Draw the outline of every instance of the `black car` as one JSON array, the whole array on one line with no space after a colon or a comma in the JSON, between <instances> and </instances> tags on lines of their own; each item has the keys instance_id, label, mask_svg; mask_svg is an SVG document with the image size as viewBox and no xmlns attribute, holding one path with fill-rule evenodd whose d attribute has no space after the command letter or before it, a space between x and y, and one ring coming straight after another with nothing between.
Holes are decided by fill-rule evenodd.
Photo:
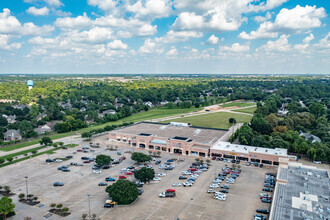
<instances>
[{"instance_id":1,"label":"black car","mask_svg":"<svg viewBox=\"0 0 330 220\"><path fill-rule=\"evenodd\" d=\"M106 186L109 185L105 182L101 182L97 185L100 186Z\"/></svg>"},{"instance_id":2,"label":"black car","mask_svg":"<svg viewBox=\"0 0 330 220\"><path fill-rule=\"evenodd\" d=\"M187 177L185 176L180 176L179 178L180 180L185 179L187 179Z\"/></svg>"},{"instance_id":3,"label":"black car","mask_svg":"<svg viewBox=\"0 0 330 220\"><path fill-rule=\"evenodd\" d=\"M255 164L255 167L257 167L259 166L259 163L255 162L254 166Z\"/></svg>"},{"instance_id":4,"label":"black car","mask_svg":"<svg viewBox=\"0 0 330 220\"><path fill-rule=\"evenodd\" d=\"M126 168L128 169L132 170L130 169L135 169L135 167L134 166L130 166Z\"/></svg>"},{"instance_id":5,"label":"black car","mask_svg":"<svg viewBox=\"0 0 330 220\"><path fill-rule=\"evenodd\" d=\"M56 182L52 185L56 187L57 186L64 186L64 184L60 182Z\"/></svg>"},{"instance_id":6,"label":"black car","mask_svg":"<svg viewBox=\"0 0 330 220\"><path fill-rule=\"evenodd\" d=\"M47 163L51 163L55 161L52 159L46 159L45 163L46 162Z\"/></svg>"},{"instance_id":7,"label":"black car","mask_svg":"<svg viewBox=\"0 0 330 220\"><path fill-rule=\"evenodd\" d=\"M276 177L276 174L272 173L267 173L265 174L271 176Z\"/></svg>"},{"instance_id":8,"label":"black car","mask_svg":"<svg viewBox=\"0 0 330 220\"><path fill-rule=\"evenodd\" d=\"M64 168L63 167L62 172L70 172L70 169Z\"/></svg>"},{"instance_id":9,"label":"black car","mask_svg":"<svg viewBox=\"0 0 330 220\"><path fill-rule=\"evenodd\" d=\"M261 165L258 167L262 168L263 166L263 164L259 164Z\"/></svg>"},{"instance_id":10,"label":"black car","mask_svg":"<svg viewBox=\"0 0 330 220\"><path fill-rule=\"evenodd\" d=\"M102 169L110 169L110 166L109 165L106 165L102 166Z\"/></svg>"},{"instance_id":11,"label":"black car","mask_svg":"<svg viewBox=\"0 0 330 220\"><path fill-rule=\"evenodd\" d=\"M87 157L81 157L82 160L89 160L89 158Z\"/></svg>"},{"instance_id":12,"label":"black car","mask_svg":"<svg viewBox=\"0 0 330 220\"><path fill-rule=\"evenodd\" d=\"M65 157L69 159L73 158L73 156L72 155L68 155L68 156Z\"/></svg>"},{"instance_id":13,"label":"black car","mask_svg":"<svg viewBox=\"0 0 330 220\"><path fill-rule=\"evenodd\" d=\"M220 190L219 191L219 192L224 193L228 193L230 191L227 189L222 189Z\"/></svg>"},{"instance_id":14,"label":"black car","mask_svg":"<svg viewBox=\"0 0 330 220\"><path fill-rule=\"evenodd\" d=\"M231 187L228 185L220 185L221 188L225 189L229 189Z\"/></svg>"},{"instance_id":15,"label":"black car","mask_svg":"<svg viewBox=\"0 0 330 220\"><path fill-rule=\"evenodd\" d=\"M273 189L265 187L261 190L269 192L273 192Z\"/></svg>"},{"instance_id":16,"label":"black car","mask_svg":"<svg viewBox=\"0 0 330 220\"><path fill-rule=\"evenodd\" d=\"M136 187L143 187L145 185L140 183L139 183L135 184L138 186Z\"/></svg>"},{"instance_id":17,"label":"black car","mask_svg":"<svg viewBox=\"0 0 330 220\"><path fill-rule=\"evenodd\" d=\"M138 191L138 195L143 195L141 194L145 191L143 189L139 189Z\"/></svg>"},{"instance_id":18,"label":"black car","mask_svg":"<svg viewBox=\"0 0 330 220\"><path fill-rule=\"evenodd\" d=\"M161 163L161 162L162 161L158 160L154 163L157 165Z\"/></svg>"},{"instance_id":19,"label":"black car","mask_svg":"<svg viewBox=\"0 0 330 220\"><path fill-rule=\"evenodd\" d=\"M274 188L274 185L272 184L266 183L265 182L264 187L270 188Z\"/></svg>"},{"instance_id":20,"label":"black car","mask_svg":"<svg viewBox=\"0 0 330 220\"><path fill-rule=\"evenodd\" d=\"M236 160L234 159L230 162L235 163L236 163Z\"/></svg>"},{"instance_id":21,"label":"black car","mask_svg":"<svg viewBox=\"0 0 330 220\"><path fill-rule=\"evenodd\" d=\"M62 149L69 149L65 146L63 146Z\"/></svg>"},{"instance_id":22,"label":"black car","mask_svg":"<svg viewBox=\"0 0 330 220\"><path fill-rule=\"evenodd\" d=\"M268 210L264 209L257 209L256 212L259 213L267 214L270 212Z\"/></svg>"},{"instance_id":23,"label":"black car","mask_svg":"<svg viewBox=\"0 0 330 220\"><path fill-rule=\"evenodd\" d=\"M95 165L91 168L94 170L99 170L101 167L97 165Z\"/></svg>"},{"instance_id":24,"label":"black car","mask_svg":"<svg viewBox=\"0 0 330 220\"><path fill-rule=\"evenodd\" d=\"M262 198L261 201L265 203L271 203L271 200L266 198Z\"/></svg>"},{"instance_id":25,"label":"black car","mask_svg":"<svg viewBox=\"0 0 330 220\"><path fill-rule=\"evenodd\" d=\"M119 164L120 163L119 160L115 160L111 163L114 164Z\"/></svg>"}]
</instances>

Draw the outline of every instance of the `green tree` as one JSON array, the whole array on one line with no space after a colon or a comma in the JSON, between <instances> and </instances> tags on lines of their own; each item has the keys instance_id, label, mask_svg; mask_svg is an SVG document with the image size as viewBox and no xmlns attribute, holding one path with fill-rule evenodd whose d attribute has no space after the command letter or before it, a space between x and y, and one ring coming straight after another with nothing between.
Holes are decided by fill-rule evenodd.
<instances>
[{"instance_id":1,"label":"green tree","mask_svg":"<svg viewBox=\"0 0 330 220\"><path fill-rule=\"evenodd\" d=\"M109 164L112 160L111 157L106 155L100 154L101 155L97 155L96 160L96 162L95 160L96 164L100 166Z\"/></svg>"},{"instance_id":2,"label":"green tree","mask_svg":"<svg viewBox=\"0 0 330 220\"><path fill-rule=\"evenodd\" d=\"M8 125L8 123L7 119L2 116L0 116L0 126L4 126L4 127Z\"/></svg>"},{"instance_id":3,"label":"green tree","mask_svg":"<svg viewBox=\"0 0 330 220\"><path fill-rule=\"evenodd\" d=\"M134 152L131 157L131 159L137 162L138 164L144 162L151 161L152 159L152 157L143 153L135 152Z\"/></svg>"},{"instance_id":4,"label":"green tree","mask_svg":"<svg viewBox=\"0 0 330 220\"><path fill-rule=\"evenodd\" d=\"M261 134L270 134L272 131L272 129L268 122L260 115L258 114L254 116L253 117L251 120L251 128Z\"/></svg>"},{"instance_id":5,"label":"green tree","mask_svg":"<svg viewBox=\"0 0 330 220\"><path fill-rule=\"evenodd\" d=\"M83 132L81 135L82 138L91 138L92 136L93 135L89 132Z\"/></svg>"},{"instance_id":6,"label":"green tree","mask_svg":"<svg viewBox=\"0 0 330 220\"><path fill-rule=\"evenodd\" d=\"M144 167L134 172L134 177L139 180L143 182L148 182L154 178L155 177L155 173L154 169L150 168L148 168Z\"/></svg>"},{"instance_id":7,"label":"green tree","mask_svg":"<svg viewBox=\"0 0 330 220\"><path fill-rule=\"evenodd\" d=\"M19 129L21 134L23 137L27 137L28 138L29 136L30 138L29 133L33 132L33 128L30 122L26 121L28 120L24 120L19 124L18 129Z\"/></svg>"},{"instance_id":8,"label":"green tree","mask_svg":"<svg viewBox=\"0 0 330 220\"><path fill-rule=\"evenodd\" d=\"M12 203L12 199L4 196L0 199L0 215L2 215L3 219L6 219L6 215L8 215L10 213L14 212L15 206L16 205Z\"/></svg>"},{"instance_id":9,"label":"green tree","mask_svg":"<svg viewBox=\"0 0 330 220\"><path fill-rule=\"evenodd\" d=\"M320 103L319 102L315 102L309 106L310 112L316 117L314 118L318 118L323 115L326 114L326 110L324 106Z\"/></svg>"},{"instance_id":10,"label":"green tree","mask_svg":"<svg viewBox=\"0 0 330 220\"><path fill-rule=\"evenodd\" d=\"M43 137L41 141L40 139L40 144L43 145L47 146L48 145L52 144L53 143L50 137Z\"/></svg>"},{"instance_id":11,"label":"green tree","mask_svg":"<svg viewBox=\"0 0 330 220\"><path fill-rule=\"evenodd\" d=\"M111 185L107 186L106 190L105 190L112 199L119 204L130 204L135 201L138 197L138 189L136 184L135 183L128 180L123 180L121 179Z\"/></svg>"},{"instance_id":12,"label":"green tree","mask_svg":"<svg viewBox=\"0 0 330 220\"><path fill-rule=\"evenodd\" d=\"M6 159L8 162L12 162L14 160L12 159L14 158L10 157Z\"/></svg>"},{"instance_id":13,"label":"green tree","mask_svg":"<svg viewBox=\"0 0 330 220\"><path fill-rule=\"evenodd\" d=\"M229 118L229 123L232 124L236 124L236 119L234 118Z\"/></svg>"},{"instance_id":14,"label":"green tree","mask_svg":"<svg viewBox=\"0 0 330 220\"><path fill-rule=\"evenodd\" d=\"M33 150L30 152L34 155L37 154L38 151L37 150Z\"/></svg>"},{"instance_id":15,"label":"green tree","mask_svg":"<svg viewBox=\"0 0 330 220\"><path fill-rule=\"evenodd\" d=\"M5 161L5 159L1 158L0 159L0 164L3 164Z\"/></svg>"}]
</instances>

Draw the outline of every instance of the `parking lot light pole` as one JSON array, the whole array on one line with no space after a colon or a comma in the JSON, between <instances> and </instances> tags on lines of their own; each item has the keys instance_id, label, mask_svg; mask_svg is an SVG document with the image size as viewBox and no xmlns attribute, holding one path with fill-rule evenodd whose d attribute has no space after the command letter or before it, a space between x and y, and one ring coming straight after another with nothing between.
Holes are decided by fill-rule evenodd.
<instances>
[{"instance_id":1,"label":"parking lot light pole","mask_svg":"<svg viewBox=\"0 0 330 220\"><path fill-rule=\"evenodd\" d=\"M91 219L90 210L90 196L92 195L88 194L87 196L88 196L89 210L89 215L88 213L89 219Z\"/></svg>"},{"instance_id":2,"label":"parking lot light pole","mask_svg":"<svg viewBox=\"0 0 330 220\"><path fill-rule=\"evenodd\" d=\"M28 178L29 177L25 176L26 182L26 201L28 197Z\"/></svg>"}]
</instances>

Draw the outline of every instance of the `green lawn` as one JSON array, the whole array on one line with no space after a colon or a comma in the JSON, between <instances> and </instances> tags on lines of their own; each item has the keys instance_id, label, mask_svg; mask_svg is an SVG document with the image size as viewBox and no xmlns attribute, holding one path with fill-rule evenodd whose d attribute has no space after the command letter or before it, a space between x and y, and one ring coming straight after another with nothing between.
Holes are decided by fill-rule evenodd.
<instances>
[{"instance_id":1,"label":"green lawn","mask_svg":"<svg viewBox=\"0 0 330 220\"><path fill-rule=\"evenodd\" d=\"M169 116L177 115L187 113L198 110L203 109L201 108L194 108L194 107L187 109L168 109L164 107L160 107L152 110L135 114L117 121L105 123L100 125L91 126L76 131L58 134L49 135L49 136L52 140L62 138L73 135L77 133L81 133L95 129L103 128L108 125L116 125L121 124L125 122L137 122L145 120L153 119L158 118ZM41 139L42 138L39 138L34 140L20 143L13 145L7 146L0 148L0 151L10 151L22 148L36 144L38 144Z\"/></svg>"},{"instance_id":2,"label":"green lawn","mask_svg":"<svg viewBox=\"0 0 330 220\"><path fill-rule=\"evenodd\" d=\"M254 114L254 111L258 108L256 107L253 107L249 108L236 110L232 110L232 111L237 112L247 113Z\"/></svg>"},{"instance_id":3,"label":"green lawn","mask_svg":"<svg viewBox=\"0 0 330 220\"><path fill-rule=\"evenodd\" d=\"M233 102L231 103L224 104L219 106L224 107L236 107L236 106L240 107L244 107L256 105L256 103L246 102Z\"/></svg>"},{"instance_id":4,"label":"green lawn","mask_svg":"<svg viewBox=\"0 0 330 220\"><path fill-rule=\"evenodd\" d=\"M190 123L194 126L207 127L212 128L227 129L232 125L230 124L229 123L229 118L234 117L238 123L240 123L249 122L252 117L252 116L247 115L239 114L224 112L216 112L218 113L213 113L202 115L187 117L175 119L164 121L161 122L164 123L168 123L172 121L179 122Z\"/></svg>"}]
</instances>

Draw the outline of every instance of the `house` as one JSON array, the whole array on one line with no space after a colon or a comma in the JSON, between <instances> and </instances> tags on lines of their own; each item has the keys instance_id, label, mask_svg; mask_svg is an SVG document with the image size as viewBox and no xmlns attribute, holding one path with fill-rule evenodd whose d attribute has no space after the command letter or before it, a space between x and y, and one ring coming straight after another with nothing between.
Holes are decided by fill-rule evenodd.
<instances>
[{"instance_id":1,"label":"house","mask_svg":"<svg viewBox=\"0 0 330 220\"><path fill-rule=\"evenodd\" d=\"M47 115L48 114L40 113L36 116L36 120L39 121L46 117Z\"/></svg>"},{"instance_id":2,"label":"house","mask_svg":"<svg viewBox=\"0 0 330 220\"><path fill-rule=\"evenodd\" d=\"M306 141L307 139L307 141L309 140L313 142L311 143L318 142L320 143L321 141L322 140L318 137L314 135L308 133L304 133L301 131L299 131L299 135L304 137Z\"/></svg>"},{"instance_id":3,"label":"house","mask_svg":"<svg viewBox=\"0 0 330 220\"><path fill-rule=\"evenodd\" d=\"M116 114L116 111L111 109L107 110L106 110L101 113L98 114L98 116L99 118L103 118L105 115L110 114Z\"/></svg>"},{"instance_id":4,"label":"house","mask_svg":"<svg viewBox=\"0 0 330 220\"><path fill-rule=\"evenodd\" d=\"M168 104L168 100L167 102L166 100L161 102L160 103L161 106L166 106L164 105Z\"/></svg>"},{"instance_id":5,"label":"house","mask_svg":"<svg viewBox=\"0 0 330 220\"><path fill-rule=\"evenodd\" d=\"M280 116L285 117L283 116L287 116L288 112L288 110L280 108L282 109L278 110L278 111L277 115Z\"/></svg>"},{"instance_id":6,"label":"house","mask_svg":"<svg viewBox=\"0 0 330 220\"><path fill-rule=\"evenodd\" d=\"M72 111L72 106L70 102L66 103L58 103L62 108L67 109L71 111Z\"/></svg>"},{"instance_id":7,"label":"house","mask_svg":"<svg viewBox=\"0 0 330 220\"><path fill-rule=\"evenodd\" d=\"M178 99L172 103L175 105L178 105L176 104L183 102L179 99Z\"/></svg>"},{"instance_id":8,"label":"house","mask_svg":"<svg viewBox=\"0 0 330 220\"><path fill-rule=\"evenodd\" d=\"M50 132L52 131L51 127L50 127L46 124L47 125L40 126L34 130L39 134L37 135L39 135Z\"/></svg>"},{"instance_id":9,"label":"house","mask_svg":"<svg viewBox=\"0 0 330 220\"><path fill-rule=\"evenodd\" d=\"M21 137L19 130L10 129L9 131L8 129L8 131L4 133L4 140L7 141L11 141L20 140L22 139L22 135Z\"/></svg>"},{"instance_id":10,"label":"house","mask_svg":"<svg viewBox=\"0 0 330 220\"><path fill-rule=\"evenodd\" d=\"M16 105L11 106L14 107L12 108L23 110L25 107L30 108L28 105L18 104Z\"/></svg>"},{"instance_id":11,"label":"house","mask_svg":"<svg viewBox=\"0 0 330 220\"><path fill-rule=\"evenodd\" d=\"M83 107L81 109L80 107L80 112L83 112L87 110L85 109L87 108Z\"/></svg>"},{"instance_id":12,"label":"house","mask_svg":"<svg viewBox=\"0 0 330 220\"><path fill-rule=\"evenodd\" d=\"M14 115L10 115L8 116L4 114L3 113L2 117L6 118L8 123L11 124L16 122L16 116Z\"/></svg>"},{"instance_id":13,"label":"house","mask_svg":"<svg viewBox=\"0 0 330 220\"><path fill-rule=\"evenodd\" d=\"M122 103L117 103L114 105L116 109L123 107L125 105Z\"/></svg>"},{"instance_id":14,"label":"house","mask_svg":"<svg viewBox=\"0 0 330 220\"><path fill-rule=\"evenodd\" d=\"M142 103L150 108L153 108L154 106L152 102L148 101L146 102Z\"/></svg>"}]
</instances>

